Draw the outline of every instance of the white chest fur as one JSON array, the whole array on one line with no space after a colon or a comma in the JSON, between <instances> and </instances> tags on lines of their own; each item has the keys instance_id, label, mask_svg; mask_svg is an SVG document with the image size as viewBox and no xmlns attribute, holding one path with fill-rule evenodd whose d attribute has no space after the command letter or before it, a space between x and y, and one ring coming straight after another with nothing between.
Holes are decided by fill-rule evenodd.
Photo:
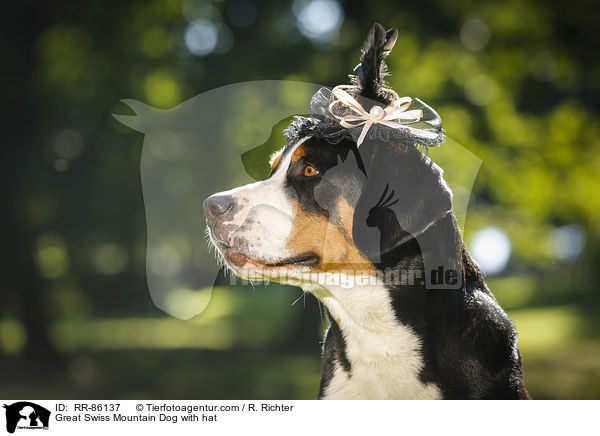
<instances>
[{"instance_id":1,"label":"white chest fur","mask_svg":"<svg viewBox=\"0 0 600 436\"><path fill-rule=\"evenodd\" d=\"M419 378L419 373L423 365L419 339L410 327L400 324L395 318L388 290L377 286L362 286L349 289L329 286L325 288L311 290L323 302L340 327L346 343L346 354L352 369L349 374L336 362L333 376L324 392L324 399L438 399L442 396L434 384L424 384Z\"/></svg>"}]
</instances>

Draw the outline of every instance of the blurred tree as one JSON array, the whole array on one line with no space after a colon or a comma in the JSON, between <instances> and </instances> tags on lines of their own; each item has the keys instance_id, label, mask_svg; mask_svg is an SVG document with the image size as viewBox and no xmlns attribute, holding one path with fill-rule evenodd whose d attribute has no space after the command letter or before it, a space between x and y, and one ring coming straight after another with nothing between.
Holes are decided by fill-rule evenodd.
<instances>
[{"instance_id":1,"label":"blurred tree","mask_svg":"<svg viewBox=\"0 0 600 436\"><path fill-rule=\"evenodd\" d=\"M299 80L332 85L343 83L358 60L361 40L374 21L400 29L400 38L390 59L390 82L399 93L421 98L441 112L448 135L483 159L467 221L467 241L476 230L493 225L505 230L513 246L508 268L493 281L501 298L513 296L514 306L574 304L587 310L562 312L564 322L586 325L572 335L593 340L599 334L593 320L600 295L596 278L600 254L600 127L599 122L600 82L598 2L586 0L552 4L537 0L416 2L403 4L390 0L371 2L331 0L329 17L339 13L336 23L318 22L334 30L316 37L300 9L311 2L234 0L161 0L120 2L63 0L50 3L25 1L6 3L3 15L3 78L5 102L4 165L0 174L4 206L0 216L3 239L0 316L0 346L5 337L2 321L11 320L26 330L25 350L1 351L18 355L12 362L45 365L51 362L72 364L73 355L93 348L68 349L57 333L62 322L78 322L91 330L106 319L157 318L164 316L150 302L145 281L145 217L138 170L143 137L117 123L109 114L128 111L117 102L128 97L162 108L170 108L199 93L230 83L263 79ZM313 350L321 318L311 297L303 314L286 319L285 339L270 339L263 349ZM583 253L570 258L556 257L556 238L562 228L581 230ZM230 300L216 319L193 321L226 330L227 323L241 322ZM137 382L118 384L113 396L142 390L156 374L149 370ZM264 310L289 310L289 300L270 301L255 295ZM122 359L135 358L129 354L104 362L112 371L125 371ZM291 372L313 367L300 359L281 364ZM256 161L244 164L252 176L263 174L267 168ZM229 344L231 353L241 353L251 346L242 341ZM256 323L268 331L283 320L271 318ZM145 356L136 354L134 369L149 366ZM76 374L91 372L94 365L78 362ZM216 351L205 363L220 369ZM264 364L257 359L252 365L257 375ZM181 354L183 362L193 361L198 355ZM249 150L223 149L218 152L239 154ZM214 386L208 376L197 383ZM446 171L460 171L460 161ZM161 362L159 352L151 362Z\"/></svg>"},{"instance_id":2,"label":"blurred tree","mask_svg":"<svg viewBox=\"0 0 600 436\"><path fill-rule=\"evenodd\" d=\"M36 60L33 48L44 26L43 18L45 7L41 5L37 10L38 14L33 15L28 2L11 2L5 7L3 29L10 38L3 38L4 52L10 61L5 63L3 70L6 106L10 113L11 122L5 124L5 164L0 176L2 180L4 209L7 213L2 213L2 228L6 238L2 249L3 278L0 286L3 290L3 304L7 304L9 312L4 315L13 316L20 320L25 327L26 341L22 356L23 361L34 364L41 362L50 367L61 364L62 358L49 341L48 307L44 306L49 285L41 276L34 262L34 249L40 228L30 225L23 215L27 199L39 189L40 175L49 171L41 161L39 127L44 116L44 107L39 105L35 94L29 91L34 80ZM29 30L24 34L20 31L24 28ZM20 35L16 43L15 35Z\"/></svg>"}]
</instances>

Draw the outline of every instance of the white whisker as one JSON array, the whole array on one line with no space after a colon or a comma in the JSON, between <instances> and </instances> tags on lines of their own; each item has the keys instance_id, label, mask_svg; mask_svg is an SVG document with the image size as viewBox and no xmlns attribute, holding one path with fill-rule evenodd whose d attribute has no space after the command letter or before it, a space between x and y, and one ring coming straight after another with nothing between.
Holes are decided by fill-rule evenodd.
<instances>
[{"instance_id":1,"label":"white whisker","mask_svg":"<svg viewBox=\"0 0 600 436\"><path fill-rule=\"evenodd\" d=\"M293 306L302 298L306 296L306 292L304 290L301 295L292 303L292 307Z\"/></svg>"}]
</instances>

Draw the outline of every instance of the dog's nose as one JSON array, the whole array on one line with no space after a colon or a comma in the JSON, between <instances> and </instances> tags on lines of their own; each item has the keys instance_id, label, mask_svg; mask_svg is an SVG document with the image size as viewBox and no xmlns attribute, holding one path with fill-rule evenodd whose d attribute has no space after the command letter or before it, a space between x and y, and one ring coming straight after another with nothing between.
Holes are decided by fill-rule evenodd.
<instances>
[{"instance_id":1,"label":"dog's nose","mask_svg":"<svg viewBox=\"0 0 600 436\"><path fill-rule=\"evenodd\" d=\"M207 198L203 203L204 213L209 225L211 225L218 218L222 216L227 212L229 212L233 209L234 201L232 197L228 195L214 195Z\"/></svg>"}]
</instances>

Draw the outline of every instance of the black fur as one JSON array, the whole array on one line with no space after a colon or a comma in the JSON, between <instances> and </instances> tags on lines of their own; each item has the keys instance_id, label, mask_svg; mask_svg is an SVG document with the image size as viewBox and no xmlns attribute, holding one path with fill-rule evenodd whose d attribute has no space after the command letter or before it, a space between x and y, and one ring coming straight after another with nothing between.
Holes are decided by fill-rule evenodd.
<instances>
[{"instance_id":1,"label":"black fur","mask_svg":"<svg viewBox=\"0 0 600 436\"><path fill-rule=\"evenodd\" d=\"M448 234L455 234L461 263L462 285L460 289L427 289L424 283L416 283L412 286L400 286L390 287L390 294L393 308L400 323L411 327L421 340L425 366L420 375L423 382L433 383L440 388L444 398L451 399L526 399L528 395L523 383L520 357L517 345L517 333L511 321L495 300L484 281L479 269L470 257L460 236L454 215L449 212L426 231L431 239L446 239ZM399 270L418 269L427 275L419 245L414 239L397 247L392 254L397 261L395 268Z\"/></svg>"},{"instance_id":2,"label":"black fur","mask_svg":"<svg viewBox=\"0 0 600 436\"><path fill-rule=\"evenodd\" d=\"M327 172L353 156L356 163L354 170L346 168L328 190L348 199L360 196L355 210L352 240L360 251L381 271L417 271L419 280L406 283L387 282L393 310L399 323L410 327L420 339L424 363L420 376L423 383L434 383L445 399L529 399L523 382L520 356L517 346L517 333L511 321L496 301L487 286L478 267L468 254L451 208L451 195L439 170L413 144L432 146L444 141L439 114L418 99L413 99L415 107L423 110L425 126L438 134L437 138L428 142L408 136L368 139L357 149L351 129L343 128L326 113L331 93L323 88L313 98L310 105L311 118L297 117L285 132L289 145L306 136L313 137L303 145L308 152L296 166L308 162L317 166L321 173L308 183L292 176L291 169L287 186L294 191L303 208L330 217L336 203L335 199L317 200L315 193ZM366 41L354 81L356 86L355 95L367 110L374 104L389 105L390 93L385 90L384 77L388 74L384 59L390 51L397 37L397 30L385 31L381 25L375 23ZM335 320L330 319L330 327L325 336L320 391L321 397L333 376L334 361L351 375L352 367L346 355L344 335ZM439 265L456 273L456 281L432 288L429 278ZM376 228L379 238L371 236Z\"/></svg>"},{"instance_id":3,"label":"black fur","mask_svg":"<svg viewBox=\"0 0 600 436\"><path fill-rule=\"evenodd\" d=\"M328 385L333 377L333 372L335 367L335 363L338 363L344 371L351 375L351 365L346 354L346 343L338 324L328 313L328 317L330 324L325 335L323 347L323 356L321 366L321 378L319 392L319 397L323 397L325 389Z\"/></svg>"},{"instance_id":4,"label":"black fur","mask_svg":"<svg viewBox=\"0 0 600 436\"><path fill-rule=\"evenodd\" d=\"M372 203L365 227L378 228L381 237L372 244L380 250L380 260L375 265L382 271L420 271L414 283L388 283L392 307L400 324L410 327L420 339L424 363L420 376L422 382L436 384L445 399L522 399L529 398L522 379L521 361L517 345L517 333L511 321L495 300L488 288L477 265L471 259L464 244L454 216L446 204L440 207L439 197L428 192L439 192L441 181L437 172L418 150L399 144L377 144L372 151L368 146L360 149L359 161L365 170L346 168L334 188L338 196L350 197L354 194L344 186L359 173L367 172L361 189L361 199L355 211L355 220L363 220L356 215L362 203ZM331 319L324 343L320 396L332 378L334 363L338 362L350 377L353 371L346 355L344 335L335 321ZM351 141L343 141L335 146L315 139L305 142L306 155L303 159L316 163L326 174L339 164L340 158L349 159L349 152L355 150ZM314 212L328 214L336 201L333 197L328 203L316 205L314 190L323 181L316 178L313 185L294 183L293 187L302 206ZM442 261L445 269L452 268L459 274L458 287L429 289L425 279L437 266ZM398 220L395 208L410 216L405 223L416 222L416 229L422 229L425 221L428 225L418 236L405 230ZM381 179L382 190L373 194L369 178ZM420 200L424 200L420 208L409 207ZM435 213L426 212L431 208Z\"/></svg>"}]
</instances>

